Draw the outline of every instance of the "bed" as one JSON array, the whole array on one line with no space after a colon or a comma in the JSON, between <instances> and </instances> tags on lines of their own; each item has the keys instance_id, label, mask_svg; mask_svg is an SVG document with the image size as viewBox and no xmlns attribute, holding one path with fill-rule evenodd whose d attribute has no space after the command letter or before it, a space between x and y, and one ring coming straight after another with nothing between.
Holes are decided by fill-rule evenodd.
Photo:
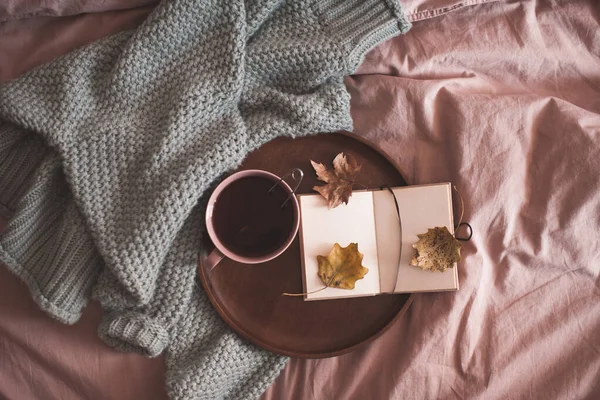
<instances>
[{"instance_id":1,"label":"bed","mask_svg":"<svg viewBox=\"0 0 600 400\"><path fill-rule=\"evenodd\" d=\"M384 43L369 53L357 73L345 80L351 95L355 131L388 152L411 184L451 181L459 188L465 203L465 218L474 228L473 239L463 246L463 261L459 264L460 292L416 295L407 313L382 336L360 350L339 357L317 360L292 359L261 399L341 399L462 398L509 399L531 398L600 399L600 178L600 3L593 1L538 0L524 1L446 0L402 0L414 27L407 34ZM163 359L116 352L95 335L102 310L92 302L79 322L69 327L52 320L38 309L24 285L4 267L0 267L0 397L8 399L165 399ZM40 64L98 38L139 25L153 8L153 0L99 1L36 1L10 0L0 6L0 82L4 82Z\"/></svg>"}]
</instances>

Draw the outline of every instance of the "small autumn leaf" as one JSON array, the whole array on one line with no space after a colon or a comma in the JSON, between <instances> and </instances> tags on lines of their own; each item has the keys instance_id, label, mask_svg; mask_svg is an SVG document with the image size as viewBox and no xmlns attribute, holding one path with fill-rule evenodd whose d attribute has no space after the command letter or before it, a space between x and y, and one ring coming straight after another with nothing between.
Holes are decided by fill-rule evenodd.
<instances>
[{"instance_id":1,"label":"small autumn leaf","mask_svg":"<svg viewBox=\"0 0 600 400\"><path fill-rule=\"evenodd\" d=\"M416 249L416 253L411 260L410 265L419 267L424 270L439 271L443 272L447 269L453 267L455 263L461 260L460 250L461 244L448 230L445 226L443 227L436 227L432 229L428 229L427 233L418 235L419 241L412 246Z\"/></svg>"},{"instance_id":2,"label":"small autumn leaf","mask_svg":"<svg viewBox=\"0 0 600 400\"><path fill-rule=\"evenodd\" d=\"M318 179L326 183L326 185L313 187L313 189L321 194L328 201L328 208L334 208L343 203L347 204L352 194L352 188L356 175L360 171L361 167L351 154L346 155L340 152L335 158L333 162L333 169L329 169L322 164L311 161L312 166L315 170Z\"/></svg>"},{"instance_id":3,"label":"small autumn leaf","mask_svg":"<svg viewBox=\"0 0 600 400\"><path fill-rule=\"evenodd\" d=\"M318 264L318 275L327 287L346 289L354 289L356 281L363 278L368 273L369 269L361 265L363 256L358 250L358 243L350 243L347 247L343 248L336 242L328 256L317 256Z\"/></svg>"}]
</instances>

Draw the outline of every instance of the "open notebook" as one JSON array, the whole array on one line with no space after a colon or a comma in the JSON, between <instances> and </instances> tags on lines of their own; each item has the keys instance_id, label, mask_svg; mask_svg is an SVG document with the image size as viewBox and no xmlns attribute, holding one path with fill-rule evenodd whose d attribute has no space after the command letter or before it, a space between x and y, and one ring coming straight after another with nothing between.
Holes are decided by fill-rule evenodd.
<instances>
[{"instance_id":1,"label":"open notebook","mask_svg":"<svg viewBox=\"0 0 600 400\"><path fill-rule=\"evenodd\" d=\"M358 243L358 250L364 254L362 265L370 269L365 277L357 281L354 290L330 288L304 296L305 300L316 300L347 297L355 297L391 293L458 290L458 278L456 265L443 272L433 272L408 265L414 253L412 245L418 241L417 234L426 233L429 228L445 226L454 234L451 183L437 184L392 188L398 202L401 221L400 226L392 194L388 190L365 191L354 191L347 205L343 204L333 209L328 209L325 199L318 194L298 195L301 213L300 234L304 292L311 292L324 286L317 274L318 268L317 255L328 255L335 242L344 247L351 243Z\"/></svg>"}]
</instances>

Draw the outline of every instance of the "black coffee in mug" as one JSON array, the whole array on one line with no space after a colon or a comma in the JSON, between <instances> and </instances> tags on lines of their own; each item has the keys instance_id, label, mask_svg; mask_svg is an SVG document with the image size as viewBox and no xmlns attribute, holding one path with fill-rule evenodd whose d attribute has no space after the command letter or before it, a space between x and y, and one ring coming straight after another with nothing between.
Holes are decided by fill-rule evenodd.
<instances>
[{"instance_id":1,"label":"black coffee in mug","mask_svg":"<svg viewBox=\"0 0 600 400\"><path fill-rule=\"evenodd\" d=\"M254 258L265 256L281 248L289 238L291 232L294 228L294 208L289 201L283 208L281 207L289 196L282 186L265 177L250 176L236 180L223 189L216 199L213 212L213 223L216 236L229 251L244 257Z\"/></svg>"}]
</instances>

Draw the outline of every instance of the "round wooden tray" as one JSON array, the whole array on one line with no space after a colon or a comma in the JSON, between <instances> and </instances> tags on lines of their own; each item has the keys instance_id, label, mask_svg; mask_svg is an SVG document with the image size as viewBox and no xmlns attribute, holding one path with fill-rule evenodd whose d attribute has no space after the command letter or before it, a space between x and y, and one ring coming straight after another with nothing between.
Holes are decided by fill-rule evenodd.
<instances>
[{"instance_id":1,"label":"round wooden tray","mask_svg":"<svg viewBox=\"0 0 600 400\"><path fill-rule=\"evenodd\" d=\"M276 259L262 264L246 265L225 259L211 271L199 264L199 279L214 307L232 329L258 346L278 354L303 358L325 358L349 352L377 338L398 318L404 314L413 299L409 294L385 295L367 297L305 302L302 297L283 297L282 292L302 293L301 263L299 240L297 236L290 247ZM297 193L311 193L313 186L323 184L317 181L309 160L314 160L330 166L335 156L340 152L351 153L363 167L356 180L369 188L378 188L382 185L398 186L407 185L395 164L382 152L355 135L347 134L328 134L294 139L278 138L264 145L249 155L239 169L262 169L281 176L293 168L300 168L306 173ZM209 252L214 247L207 237L205 247Z\"/></svg>"}]
</instances>

